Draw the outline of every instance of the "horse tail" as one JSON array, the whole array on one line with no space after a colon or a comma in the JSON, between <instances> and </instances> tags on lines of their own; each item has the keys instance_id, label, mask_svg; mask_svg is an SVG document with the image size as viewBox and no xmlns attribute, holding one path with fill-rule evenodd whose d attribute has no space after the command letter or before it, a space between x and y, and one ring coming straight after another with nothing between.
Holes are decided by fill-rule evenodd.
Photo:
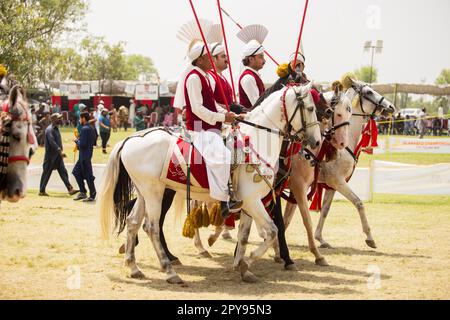
<instances>
[{"instance_id":1,"label":"horse tail","mask_svg":"<svg viewBox=\"0 0 450 320\"><path fill-rule=\"evenodd\" d=\"M133 185L128 173L123 164L121 157L121 151L125 142L126 141L116 144L111 153L104 173L102 182L99 189L98 198L98 209L100 217L100 224L102 239L108 240L113 231L119 227L119 233L123 230L126 224L126 217L129 215L128 204L131 199L133 191ZM114 229L113 226L113 220L114 222Z\"/></svg>"}]
</instances>

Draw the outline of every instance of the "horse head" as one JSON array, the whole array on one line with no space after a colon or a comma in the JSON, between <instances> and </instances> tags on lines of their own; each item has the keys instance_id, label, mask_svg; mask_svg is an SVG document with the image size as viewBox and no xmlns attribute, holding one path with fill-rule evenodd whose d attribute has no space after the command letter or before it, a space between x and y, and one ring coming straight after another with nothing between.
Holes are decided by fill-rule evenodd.
<instances>
[{"instance_id":1,"label":"horse head","mask_svg":"<svg viewBox=\"0 0 450 320\"><path fill-rule=\"evenodd\" d=\"M327 123L327 132L325 136L334 147L339 150L348 146L349 142L349 121L352 114L352 104L350 99L345 94L343 90L343 86L338 80L332 84L332 91L325 93L323 96L332 112L330 119Z\"/></svg>"},{"instance_id":2,"label":"horse head","mask_svg":"<svg viewBox=\"0 0 450 320\"><path fill-rule=\"evenodd\" d=\"M312 86L312 82L302 86L293 86L291 90L287 90L285 98L286 112L285 116L288 124L291 126L296 135L304 144L309 146L313 149L317 148L320 144L321 138L320 127L318 121L317 122L316 108L311 92Z\"/></svg>"},{"instance_id":3,"label":"horse head","mask_svg":"<svg viewBox=\"0 0 450 320\"><path fill-rule=\"evenodd\" d=\"M360 115L371 116L371 117L376 116L382 115L387 116L393 114L396 110L395 106L383 96L377 92L367 84L361 81L355 80L349 77L346 77L346 82L349 84L346 96L347 95L353 102L353 98L357 97L356 102L353 106L355 110L355 114L360 113Z\"/></svg>"},{"instance_id":4,"label":"horse head","mask_svg":"<svg viewBox=\"0 0 450 320\"><path fill-rule=\"evenodd\" d=\"M31 113L28 107L25 91L22 87L16 85L11 89L9 97L8 105L3 111L1 129L1 137L0 186L0 199L5 199L11 202L16 202L26 194L27 168L31 157L37 149L37 140L32 127Z\"/></svg>"}]
</instances>

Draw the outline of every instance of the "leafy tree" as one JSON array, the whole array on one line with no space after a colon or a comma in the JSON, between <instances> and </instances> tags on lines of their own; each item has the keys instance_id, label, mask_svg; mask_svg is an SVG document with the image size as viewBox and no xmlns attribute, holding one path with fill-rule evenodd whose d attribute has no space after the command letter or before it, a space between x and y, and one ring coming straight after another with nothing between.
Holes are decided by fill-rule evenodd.
<instances>
[{"instance_id":1,"label":"leafy tree","mask_svg":"<svg viewBox=\"0 0 450 320\"><path fill-rule=\"evenodd\" d=\"M358 79L367 83L376 83L378 74L377 70L374 66L371 71L371 66L362 66L362 67L354 71L354 73Z\"/></svg>"},{"instance_id":2,"label":"leafy tree","mask_svg":"<svg viewBox=\"0 0 450 320\"><path fill-rule=\"evenodd\" d=\"M40 51L45 50L49 47L65 32L78 30L80 26L79 22L85 15L87 8L87 4L85 0L0 0L0 62L4 64L8 67L9 71L15 74L19 80L29 86L34 84L39 80L34 73L36 72L35 63L47 53Z\"/></svg>"},{"instance_id":3,"label":"leafy tree","mask_svg":"<svg viewBox=\"0 0 450 320\"><path fill-rule=\"evenodd\" d=\"M440 105L443 109L444 113L449 113L450 111L450 100L448 96L443 96L441 97L437 97L434 101L434 103L436 107L436 110ZM450 69L443 69L438 77L435 82L438 85L450 85Z\"/></svg>"}]
</instances>

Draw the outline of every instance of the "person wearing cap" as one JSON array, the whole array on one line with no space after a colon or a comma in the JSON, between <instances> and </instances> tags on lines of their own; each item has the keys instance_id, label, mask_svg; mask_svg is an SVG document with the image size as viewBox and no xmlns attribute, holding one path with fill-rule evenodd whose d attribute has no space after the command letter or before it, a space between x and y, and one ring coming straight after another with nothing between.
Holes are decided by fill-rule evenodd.
<instances>
[{"instance_id":1,"label":"person wearing cap","mask_svg":"<svg viewBox=\"0 0 450 320\"><path fill-rule=\"evenodd\" d=\"M79 150L79 158L72 172L76 180L80 190L78 196L74 198L75 201L82 200L86 202L91 202L95 201L96 195L96 190L94 182L95 178L93 174L92 163L93 148L95 144L96 136L95 129L89 124L90 116L88 112L82 112L80 115L80 121L82 125L79 138L74 140ZM84 184L84 180L86 180L89 190L90 195L87 198L87 191Z\"/></svg>"},{"instance_id":2,"label":"person wearing cap","mask_svg":"<svg viewBox=\"0 0 450 320\"><path fill-rule=\"evenodd\" d=\"M39 196L49 196L45 190L53 170L57 170L70 195L73 195L79 191L75 190L69 181L68 174L63 160L66 156L63 150L62 140L59 128L62 122L62 115L59 113L55 113L51 115L51 123L45 130L45 152L43 166L43 170L40 181L40 189Z\"/></svg>"},{"instance_id":3,"label":"person wearing cap","mask_svg":"<svg viewBox=\"0 0 450 320\"><path fill-rule=\"evenodd\" d=\"M101 114L98 120L99 125L99 129L102 145L102 150L103 154L107 154L106 149L108 141L109 141L111 130L110 120L108 115L108 111L105 107L103 110L102 108Z\"/></svg>"},{"instance_id":4,"label":"person wearing cap","mask_svg":"<svg viewBox=\"0 0 450 320\"><path fill-rule=\"evenodd\" d=\"M239 95L239 100L241 105L248 109L253 109L255 104L258 99L264 92L265 88L259 72L264 66L266 61L264 55L265 50L262 44L268 32L264 26L260 25L250 25L240 30L237 37L246 43L243 52L243 57L242 62L244 69L240 76L238 85Z\"/></svg>"},{"instance_id":5,"label":"person wearing cap","mask_svg":"<svg viewBox=\"0 0 450 320\"><path fill-rule=\"evenodd\" d=\"M309 82L305 73L304 74L305 62L305 58L302 52L298 52L297 54L294 53L290 55L288 63L281 64L277 69L278 80L260 96L255 104L256 107L264 100L273 93L283 88L290 83L305 84Z\"/></svg>"},{"instance_id":6,"label":"person wearing cap","mask_svg":"<svg viewBox=\"0 0 450 320\"><path fill-rule=\"evenodd\" d=\"M187 56L190 63L185 70L180 79L178 84L174 102L174 107L185 107L186 121L186 127L190 132L194 145L202 155L205 161L206 165L211 197L212 198L220 201L222 217L227 218L230 214L230 209L238 208L242 205L241 201L230 200L230 191L228 187L230 176L230 172L231 154L224 144L220 133L223 122L232 123L238 116L232 112L228 112L218 105L215 100L208 76L208 72L212 67L207 53L207 49L205 44L197 39L194 35L186 37L191 41L189 47ZM207 35L208 30L203 29ZM210 52L212 47L208 46ZM194 22L189 22L195 26Z\"/></svg>"}]
</instances>

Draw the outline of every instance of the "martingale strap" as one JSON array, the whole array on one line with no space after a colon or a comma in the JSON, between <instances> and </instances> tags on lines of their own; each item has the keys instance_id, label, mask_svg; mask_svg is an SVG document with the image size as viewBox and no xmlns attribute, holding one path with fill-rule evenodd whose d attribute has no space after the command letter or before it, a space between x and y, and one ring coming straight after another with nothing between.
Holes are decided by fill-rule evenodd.
<instances>
[{"instance_id":1,"label":"martingale strap","mask_svg":"<svg viewBox=\"0 0 450 320\"><path fill-rule=\"evenodd\" d=\"M0 138L0 190L2 190L6 187L6 183L7 171L9 160L10 138L11 121L6 121L3 125L1 129Z\"/></svg>"}]
</instances>

